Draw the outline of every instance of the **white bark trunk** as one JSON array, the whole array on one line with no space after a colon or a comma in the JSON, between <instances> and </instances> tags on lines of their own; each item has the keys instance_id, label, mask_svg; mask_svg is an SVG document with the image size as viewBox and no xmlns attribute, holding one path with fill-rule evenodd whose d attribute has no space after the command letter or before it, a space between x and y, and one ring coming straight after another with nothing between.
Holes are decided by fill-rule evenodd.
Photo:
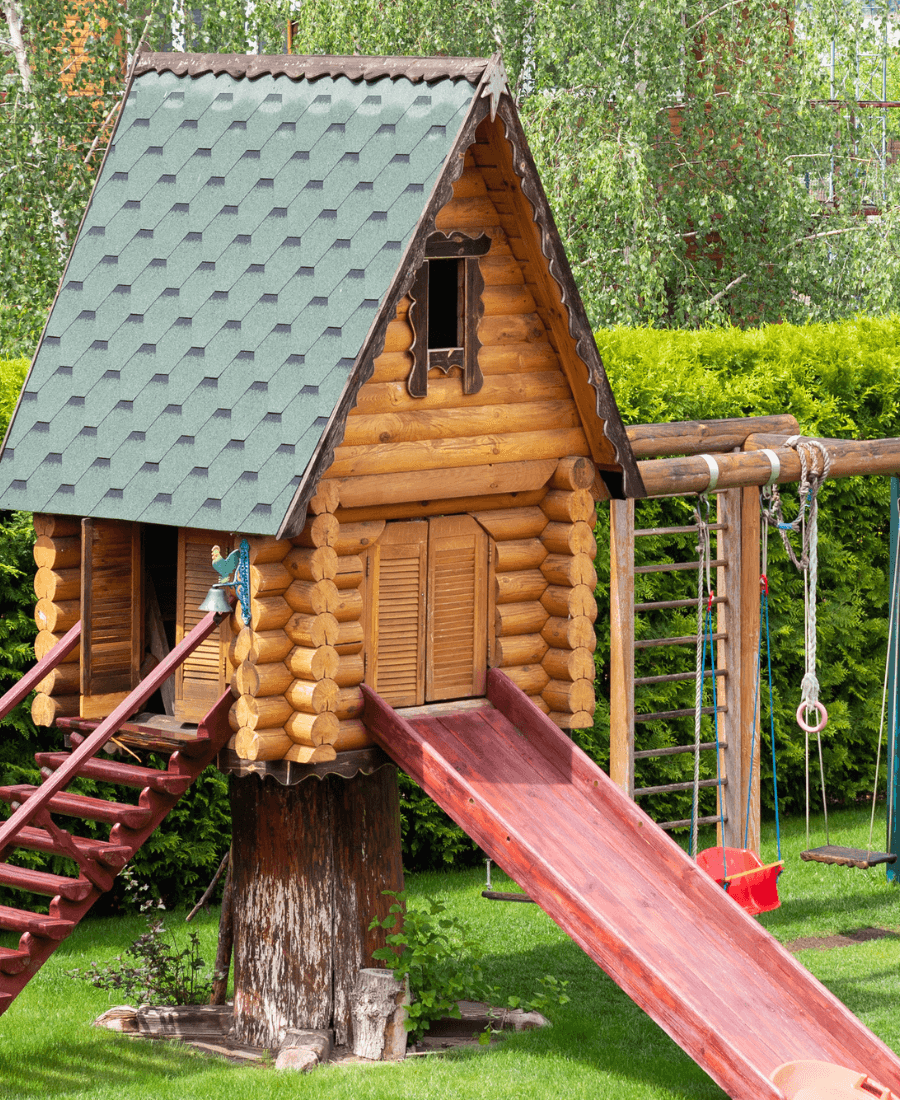
<instances>
[{"instance_id":1,"label":"white bark trunk","mask_svg":"<svg viewBox=\"0 0 900 1100\"><path fill-rule=\"evenodd\" d=\"M406 1006L409 1002L408 982L402 982L395 979L392 971L386 969L367 968L360 970L351 1000L352 1028L351 1051L358 1056L374 1060L400 1060L406 1055L407 1034L404 1024L407 1016Z\"/></svg>"}]
</instances>

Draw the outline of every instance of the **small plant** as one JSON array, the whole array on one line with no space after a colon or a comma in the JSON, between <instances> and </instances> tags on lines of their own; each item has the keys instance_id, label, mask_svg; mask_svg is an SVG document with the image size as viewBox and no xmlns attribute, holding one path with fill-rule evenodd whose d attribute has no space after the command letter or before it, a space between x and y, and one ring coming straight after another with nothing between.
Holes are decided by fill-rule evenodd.
<instances>
[{"instance_id":1,"label":"small plant","mask_svg":"<svg viewBox=\"0 0 900 1100\"><path fill-rule=\"evenodd\" d=\"M87 981L98 988L119 990L128 1000L159 1005L178 1005L204 1003L210 998L213 976L202 957L198 932L194 929L187 933L187 945L180 946L159 912L165 908L162 902L151 900L147 883L139 884L129 867L122 872L125 883L126 896L146 915L147 929L126 951L107 964L91 963L88 968L68 971L69 976Z\"/></svg>"},{"instance_id":2,"label":"small plant","mask_svg":"<svg viewBox=\"0 0 900 1100\"><path fill-rule=\"evenodd\" d=\"M428 901L427 908L407 907L406 892L384 891L394 899L387 916L373 919L369 927L388 929L387 946L372 953L400 981L408 977L412 996L405 1025L413 1041L421 1038L433 1021L446 1016L460 1017L458 1000L462 998L481 999L486 992L478 962L479 953L474 951L464 924L447 913L446 905L434 900ZM463 956L467 959L465 966L460 960Z\"/></svg>"},{"instance_id":3,"label":"small plant","mask_svg":"<svg viewBox=\"0 0 900 1100\"><path fill-rule=\"evenodd\" d=\"M480 1045L489 1045L494 1035L501 1034L504 1020L510 1011L518 1009L526 1013L533 1012L544 1013L555 1005L563 1005L571 1001L566 991L569 981L557 979L554 975L545 975L538 983L543 987L541 992L528 999L512 996L507 998L506 1007L499 1010L491 1009L488 1014L489 1022L484 1031L479 1034L478 1041ZM494 1021L498 1021L499 1026L494 1026Z\"/></svg>"}]
</instances>

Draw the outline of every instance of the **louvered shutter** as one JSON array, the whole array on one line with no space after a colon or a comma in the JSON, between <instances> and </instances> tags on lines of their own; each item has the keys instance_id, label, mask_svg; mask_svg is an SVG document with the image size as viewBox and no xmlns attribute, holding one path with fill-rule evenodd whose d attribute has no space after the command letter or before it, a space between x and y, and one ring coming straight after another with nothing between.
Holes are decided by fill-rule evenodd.
<instances>
[{"instance_id":1,"label":"louvered shutter","mask_svg":"<svg viewBox=\"0 0 900 1100\"><path fill-rule=\"evenodd\" d=\"M375 640L367 667L366 680L389 704L399 707L421 705L424 701L425 635L424 617L428 523L423 520L388 524L379 542L371 549L367 587L368 637Z\"/></svg>"},{"instance_id":2,"label":"louvered shutter","mask_svg":"<svg viewBox=\"0 0 900 1100\"><path fill-rule=\"evenodd\" d=\"M199 609L211 585L221 580L211 565L212 546L218 545L223 557L231 551L229 535L210 531L180 529L178 545L178 581L176 617L176 642L180 642L205 616ZM228 626L227 621L192 653L176 672L174 716L184 722L200 722L223 693L226 686Z\"/></svg>"},{"instance_id":3,"label":"louvered shutter","mask_svg":"<svg viewBox=\"0 0 900 1100\"><path fill-rule=\"evenodd\" d=\"M485 689L487 630L487 535L478 523L469 516L434 517L429 524L426 701L431 702L484 695Z\"/></svg>"},{"instance_id":4,"label":"louvered shutter","mask_svg":"<svg viewBox=\"0 0 900 1100\"><path fill-rule=\"evenodd\" d=\"M87 518L82 521L82 607L81 716L88 718L105 717L135 687L139 679L143 615L141 585L140 529L136 524Z\"/></svg>"}]
</instances>

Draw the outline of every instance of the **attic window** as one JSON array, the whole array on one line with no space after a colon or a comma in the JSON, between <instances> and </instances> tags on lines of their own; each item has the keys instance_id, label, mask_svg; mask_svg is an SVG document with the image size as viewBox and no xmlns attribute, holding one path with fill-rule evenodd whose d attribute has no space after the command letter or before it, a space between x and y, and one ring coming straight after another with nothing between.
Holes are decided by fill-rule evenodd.
<instances>
[{"instance_id":1,"label":"attic window","mask_svg":"<svg viewBox=\"0 0 900 1100\"><path fill-rule=\"evenodd\" d=\"M414 363L407 382L408 391L412 397L426 397L428 370L439 369L446 375L458 367L463 374L463 393L476 394L484 383L478 360L480 342L476 333L483 310L482 294L484 285L477 259L490 249L490 238L484 234L474 239L459 233L449 236L435 232L426 243L426 259L417 272L410 293L412 301L409 317L415 336L413 347Z\"/></svg>"}]
</instances>

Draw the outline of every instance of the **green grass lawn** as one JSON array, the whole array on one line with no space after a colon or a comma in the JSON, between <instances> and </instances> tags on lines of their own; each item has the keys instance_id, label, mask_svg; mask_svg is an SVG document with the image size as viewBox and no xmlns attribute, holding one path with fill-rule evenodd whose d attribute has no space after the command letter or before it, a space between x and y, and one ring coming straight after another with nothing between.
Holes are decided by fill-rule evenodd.
<instances>
[{"instance_id":1,"label":"green grass lawn","mask_svg":"<svg viewBox=\"0 0 900 1100\"><path fill-rule=\"evenodd\" d=\"M569 982L570 1003L547 1010L554 1027L508 1038L495 1045L436 1058L412 1058L401 1064L325 1069L304 1076L262 1068L240 1068L172 1044L138 1041L90 1027L93 1017L122 999L65 976L67 970L118 955L144 929L141 917L86 921L79 927L0 1020L0 1098L55 1100L185 1100L278 1100L282 1098L413 1098L419 1100L535 1098L539 1100L670 1100L721 1100L723 1093L535 906L492 903L480 898L483 870L409 876L410 895L439 898L470 926L473 941L482 946L485 976L504 996L535 994L544 974ZM788 822L783 840L786 868L779 885L783 907L759 919L781 941L843 933L871 925L900 931L900 896L881 870L862 871L800 862L799 853L805 846L804 824ZM849 947L801 952L800 960L895 1050L900 1051L900 1021L895 1010L900 990L900 935ZM830 842L866 847L868 830L866 811L834 814ZM215 914L202 918L201 931L212 957L216 933ZM764 838L764 857L775 859L772 832ZM818 821L812 844L825 843ZM494 872L494 887L504 889L503 875Z\"/></svg>"}]
</instances>

